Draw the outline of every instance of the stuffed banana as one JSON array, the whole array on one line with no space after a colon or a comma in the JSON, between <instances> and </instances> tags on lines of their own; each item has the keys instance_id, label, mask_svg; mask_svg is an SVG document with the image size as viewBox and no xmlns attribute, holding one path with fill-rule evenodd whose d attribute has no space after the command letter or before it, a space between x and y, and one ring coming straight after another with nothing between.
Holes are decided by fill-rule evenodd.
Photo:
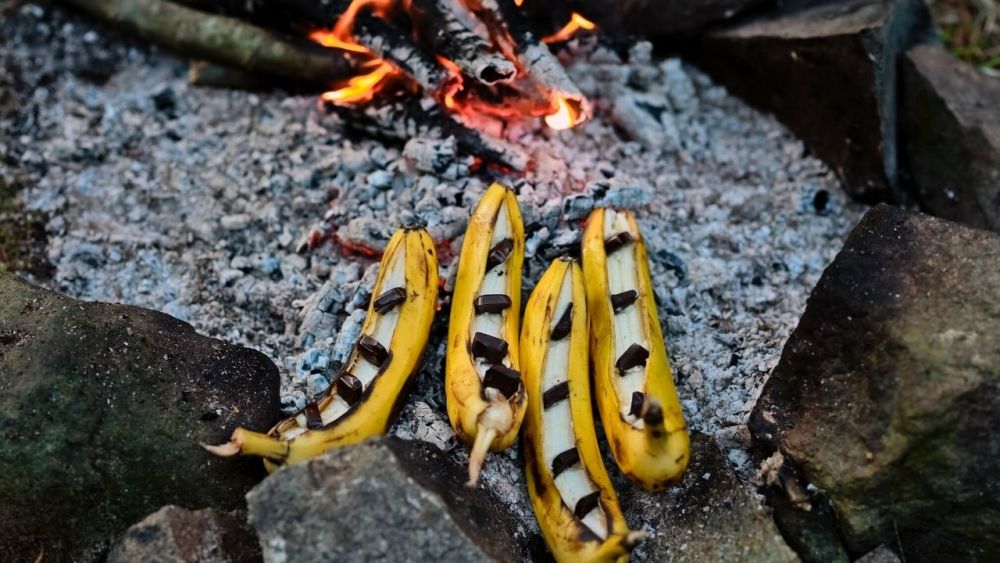
<instances>
[{"instance_id":1,"label":"stuffed banana","mask_svg":"<svg viewBox=\"0 0 1000 563\"><path fill-rule=\"evenodd\" d=\"M269 472L284 464L294 464L319 455L333 448L357 443L372 436L384 434L401 405L407 381L418 370L436 310L438 285L438 266L433 243L425 228L405 227L396 231L385 250L362 332L339 376L319 400L310 403L299 413L280 422L265 435L238 427L228 444L204 447L221 457L240 454L262 456Z\"/></svg>"},{"instance_id":2,"label":"stuffed banana","mask_svg":"<svg viewBox=\"0 0 1000 563\"><path fill-rule=\"evenodd\" d=\"M572 259L558 259L543 275L527 302L520 342L521 365L528 401L522 445L528 491L543 535L557 561L626 561L630 550L646 534L630 531L623 516L600 454L590 399L587 305L582 270Z\"/></svg>"},{"instance_id":3,"label":"stuffed banana","mask_svg":"<svg viewBox=\"0 0 1000 563\"><path fill-rule=\"evenodd\" d=\"M662 336L650 277L646 250L637 225L631 212L597 208L589 217L583 239L583 262L591 327L591 351L597 404L614 459L624 473L648 489L658 489L680 478L689 460L689 440Z\"/></svg>"},{"instance_id":4,"label":"stuffed banana","mask_svg":"<svg viewBox=\"0 0 1000 563\"><path fill-rule=\"evenodd\" d=\"M486 192L470 217L460 256L452 301L447 348L445 385L449 418L458 435L472 446L469 463L469 486L475 486L487 451L500 451L511 446L515 440L523 417L526 398L520 378L518 348L521 278L524 247L523 224L514 192L495 182Z\"/></svg>"}]
</instances>

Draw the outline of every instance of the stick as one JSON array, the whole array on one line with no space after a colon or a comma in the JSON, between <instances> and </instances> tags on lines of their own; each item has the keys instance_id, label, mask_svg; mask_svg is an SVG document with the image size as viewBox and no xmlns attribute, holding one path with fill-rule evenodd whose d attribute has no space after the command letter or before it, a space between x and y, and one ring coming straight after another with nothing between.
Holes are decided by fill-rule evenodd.
<instances>
[{"instance_id":1,"label":"stick","mask_svg":"<svg viewBox=\"0 0 1000 563\"><path fill-rule=\"evenodd\" d=\"M252 72L291 79L298 83L324 83L349 77L355 73L353 61L341 52L314 45L306 41L291 40L234 18L207 14L165 0L65 0L66 2L115 27L131 32L143 39L157 44L190 58L208 60L219 64Z\"/></svg>"},{"instance_id":2,"label":"stick","mask_svg":"<svg viewBox=\"0 0 1000 563\"><path fill-rule=\"evenodd\" d=\"M419 38L436 53L442 55L456 65L462 73L486 85L509 81L516 75L516 66L495 49L482 37L468 28L455 11L459 7L451 0L412 0L410 10Z\"/></svg>"},{"instance_id":3,"label":"stick","mask_svg":"<svg viewBox=\"0 0 1000 563\"><path fill-rule=\"evenodd\" d=\"M426 53L405 34L387 22L368 12L361 12L353 23L353 33L355 41L367 48L380 57L392 63L404 73L410 77L429 95L433 95L441 91L450 74L433 56Z\"/></svg>"}]
</instances>

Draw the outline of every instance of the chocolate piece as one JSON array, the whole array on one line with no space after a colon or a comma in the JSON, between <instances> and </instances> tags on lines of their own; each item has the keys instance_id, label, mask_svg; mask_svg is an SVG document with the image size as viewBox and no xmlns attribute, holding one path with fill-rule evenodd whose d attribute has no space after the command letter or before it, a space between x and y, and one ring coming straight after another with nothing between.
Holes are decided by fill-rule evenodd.
<instances>
[{"instance_id":1,"label":"chocolate piece","mask_svg":"<svg viewBox=\"0 0 1000 563\"><path fill-rule=\"evenodd\" d=\"M491 248L487 257L486 267L485 269L487 272L506 261L513 249L513 239L507 238L498 243Z\"/></svg>"},{"instance_id":2,"label":"chocolate piece","mask_svg":"<svg viewBox=\"0 0 1000 563\"><path fill-rule=\"evenodd\" d=\"M572 315L573 305L571 301L560 318L553 328L550 336L551 340L559 341L570 333L572 326Z\"/></svg>"},{"instance_id":3,"label":"chocolate piece","mask_svg":"<svg viewBox=\"0 0 1000 563\"><path fill-rule=\"evenodd\" d=\"M305 407L303 412L306 418L306 427L311 430L318 429L323 427L323 423L320 411L316 402L310 402Z\"/></svg>"},{"instance_id":4,"label":"chocolate piece","mask_svg":"<svg viewBox=\"0 0 1000 563\"><path fill-rule=\"evenodd\" d=\"M629 411L632 416L636 417L640 417L642 413L642 409L645 397L643 392L635 391L637 392L633 392Z\"/></svg>"},{"instance_id":5,"label":"chocolate piece","mask_svg":"<svg viewBox=\"0 0 1000 563\"><path fill-rule=\"evenodd\" d=\"M359 379L350 373L345 373L340 376L336 382L336 388L337 392L348 404L353 406L360 400L363 393L363 387Z\"/></svg>"},{"instance_id":6,"label":"chocolate piece","mask_svg":"<svg viewBox=\"0 0 1000 563\"><path fill-rule=\"evenodd\" d=\"M487 294L478 296L474 304L476 314L491 313L493 314L500 313L511 306L512 302L509 296L502 294Z\"/></svg>"},{"instance_id":7,"label":"chocolate piece","mask_svg":"<svg viewBox=\"0 0 1000 563\"><path fill-rule=\"evenodd\" d=\"M662 409L658 403L654 401L651 401L644 410L642 417L644 421L647 425L655 426L663 423L664 417Z\"/></svg>"},{"instance_id":8,"label":"chocolate piece","mask_svg":"<svg viewBox=\"0 0 1000 563\"><path fill-rule=\"evenodd\" d=\"M641 345L637 343L633 343L619 358L616 363L616 367L620 375L623 375L627 370L637 366L645 366L649 355L649 351Z\"/></svg>"},{"instance_id":9,"label":"chocolate piece","mask_svg":"<svg viewBox=\"0 0 1000 563\"><path fill-rule=\"evenodd\" d=\"M622 231L606 239L604 245L606 254L610 255L612 253L635 240L631 233L626 231Z\"/></svg>"},{"instance_id":10,"label":"chocolate piece","mask_svg":"<svg viewBox=\"0 0 1000 563\"><path fill-rule=\"evenodd\" d=\"M602 539L598 536L586 525L581 523L579 532L578 537L579 541L583 542L598 541L602 541Z\"/></svg>"},{"instance_id":11,"label":"chocolate piece","mask_svg":"<svg viewBox=\"0 0 1000 563\"><path fill-rule=\"evenodd\" d=\"M638 297L638 292L634 288L620 293L611 295L611 301L614 312L617 313L634 303Z\"/></svg>"},{"instance_id":12,"label":"chocolate piece","mask_svg":"<svg viewBox=\"0 0 1000 563\"><path fill-rule=\"evenodd\" d=\"M357 345L359 351L362 357L377 367L381 367L389 354L383 345L369 335L362 335Z\"/></svg>"},{"instance_id":13,"label":"chocolate piece","mask_svg":"<svg viewBox=\"0 0 1000 563\"><path fill-rule=\"evenodd\" d=\"M476 332L472 341L472 352L474 357L479 358L484 358L487 362L495 364L500 363L507 354L508 350L508 344L505 340L480 332Z\"/></svg>"},{"instance_id":14,"label":"chocolate piece","mask_svg":"<svg viewBox=\"0 0 1000 563\"><path fill-rule=\"evenodd\" d=\"M489 367L484 376L483 383L484 387L497 389L505 398L509 399L516 393L520 386L520 375L518 371L501 364L497 364Z\"/></svg>"},{"instance_id":15,"label":"chocolate piece","mask_svg":"<svg viewBox=\"0 0 1000 563\"><path fill-rule=\"evenodd\" d=\"M406 300L406 290L402 287L397 287L386 291L382 294L374 301L373 306L375 312L382 314L389 311L401 303Z\"/></svg>"},{"instance_id":16,"label":"chocolate piece","mask_svg":"<svg viewBox=\"0 0 1000 563\"><path fill-rule=\"evenodd\" d=\"M565 470L578 463L580 459L578 450L574 447L559 454L553 459L552 466L552 471L553 479L555 478Z\"/></svg>"},{"instance_id":17,"label":"chocolate piece","mask_svg":"<svg viewBox=\"0 0 1000 563\"><path fill-rule=\"evenodd\" d=\"M582 519L595 508L598 506L600 495L600 491L596 491L579 499L574 510L574 515L578 518Z\"/></svg>"},{"instance_id":18,"label":"chocolate piece","mask_svg":"<svg viewBox=\"0 0 1000 563\"><path fill-rule=\"evenodd\" d=\"M546 410L552 405L564 399L568 398L569 392L568 381L564 381L551 387L543 393L543 406Z\"/></svg>"}]
</instances>

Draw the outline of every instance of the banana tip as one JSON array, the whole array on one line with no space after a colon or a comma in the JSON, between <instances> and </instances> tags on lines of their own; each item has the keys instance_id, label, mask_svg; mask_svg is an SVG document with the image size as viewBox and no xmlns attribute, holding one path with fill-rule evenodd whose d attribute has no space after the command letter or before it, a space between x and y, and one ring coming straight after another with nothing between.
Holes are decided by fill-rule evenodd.
<instances>
[{"instance_id":1,"label":"banana tip","mask_svg":"<svg viewBox=\"0 0 1000 563\"><path fill-rule=\"evenodd\" d=\"M629 531L624 537L622 541L623 547L630 551L649 536L648 532L641 530Z\"/></svg>"},{"instance_id":2,"label":"banana tip","mask_svg":"<svg viewBox=\"0 0 1000 563\"><path fill-rule=\"evenodd\" d=\"M220 457L231 457L240 453L242 447L237 443L232 441L219 445L215 445L200 443L200 444L204 449L213 454Z\"/></svg>"}]
</instances>

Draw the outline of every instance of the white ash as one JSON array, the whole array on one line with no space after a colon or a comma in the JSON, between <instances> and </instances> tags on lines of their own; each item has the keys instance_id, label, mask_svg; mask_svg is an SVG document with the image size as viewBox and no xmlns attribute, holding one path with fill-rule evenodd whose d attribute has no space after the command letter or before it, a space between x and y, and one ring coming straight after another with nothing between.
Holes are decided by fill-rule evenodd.
<instances>
[{"instance_id":1,"label":"white ash","mask_svg":"<svg viewBox=\"0 0 1000 563\"><path fill-rule=\"evenodd\" d=\"M0 145L0 178L25 178L27 205L48 214L49 258L57 271L48 286L78 298L128 303L161 310L192 323L199 332L262 350L281 366L285 407L296 409L331 380L356 338L374 280L377 253L399 225L422 219L439 246L446 293L468 213L490 181L468 171L469 155L459 155L453 141L420 136L400 147L344 133L342 118L321 112L314 97L201 89L185 84L185 63L160 53L127 46L86 21L30 5L3 22L8 41L0 49L5 68L16 70L24 92L21 107L0 114L2 130L15 132ZM528 292L553 257L578 253L582 220L595 205L635 208L648 247L659 310L689 428L730 437L737 434L803 309L809 292L864 209L847 202L832 173L771 117L754 111L677 59L658 60L640 43L624 65L613 52L593 45L577 46L568 72L594 104L595 118L572 131L548 131L535 118L506 124L504 138L532 157L525 175L499 178L518 188L528 237L525 288ZM393 433L449 447L456 457L467 453L444 424L443 341L448 308L439 313L423 367ZM525 535L537 530L524 489L517 449L490 456L481 480L522 517ZM741 465L749 459L740 440L727 440L731 460ZM814 197L824 191L830 198L818 211ZM93 65L106 74L97 80L86 71ZM637 112L657 114L644 123Z\"/></svg>"}]
</instances>

